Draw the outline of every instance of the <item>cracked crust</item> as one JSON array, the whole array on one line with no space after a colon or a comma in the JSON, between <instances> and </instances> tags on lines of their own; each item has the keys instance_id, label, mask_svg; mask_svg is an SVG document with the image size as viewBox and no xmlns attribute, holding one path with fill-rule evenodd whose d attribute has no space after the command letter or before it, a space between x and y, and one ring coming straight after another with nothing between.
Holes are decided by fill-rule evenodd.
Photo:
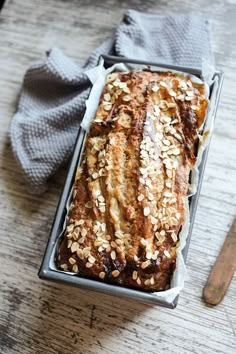
<instances>
[{"instance_id":1,"label":"cracked crust","mask_svg":"<svg viewBox=\"0 0 236 354\"><path fill-rule=\"evenodd\" d=\"M204 90L204 85L192 82L190 78L172 72L162 73L155 73L139 71L133 71L126 73L115 73L108 76L96 115L87 138L81 164L77 172L67 225L58 255L58 264L61 269L74 272L80 275L147 291L160 291L168 288L175 266L179 232L185 220L185 203L189 182L189 174L195 162L199 131L204 121L208 105Z\"/></svg>"}]
</instances>

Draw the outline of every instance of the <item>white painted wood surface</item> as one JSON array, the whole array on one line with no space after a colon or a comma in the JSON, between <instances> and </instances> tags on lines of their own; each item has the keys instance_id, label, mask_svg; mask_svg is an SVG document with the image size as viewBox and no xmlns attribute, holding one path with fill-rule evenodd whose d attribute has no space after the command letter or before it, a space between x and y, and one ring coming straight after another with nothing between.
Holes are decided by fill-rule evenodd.
<instances>
[{"instance_id":1,"label":"white painted wood surface","mask_svg":"<svg viewBox=\"0 0 236 354\"><path fill-rule=\"evenodd\" d=\"M235 24L236 12L235 0L207 0L191 1L163 0L159 1L123 0L86 1L38 0L10 0L5 3L0 19L0 140L1 147L0 196L0 350L1 354L19 354L154 353L180 354L191 353L236 353L236 276L232 282L229 291L221 304L213 308L206 306L201 299L202 289L236 212L236 100L236 28ZM137 9L152 13L192 13L204 15L212 20L212 42L218 68L225 72L225 80L201 195L187 263L189 276L180 298L178 307L174 310L154 308L128 301L39 280L37 275L65 174L62 170L51 182L49 191L43 196L28 195L26 185L13 158L7 134L8 127L15 109L23 74L28 66L43 55L49 47L58 46L78 62L83 62L91 51L105 38L110 35L120 20L124 11L129 8Z\"/></svg>"}]
</instances>

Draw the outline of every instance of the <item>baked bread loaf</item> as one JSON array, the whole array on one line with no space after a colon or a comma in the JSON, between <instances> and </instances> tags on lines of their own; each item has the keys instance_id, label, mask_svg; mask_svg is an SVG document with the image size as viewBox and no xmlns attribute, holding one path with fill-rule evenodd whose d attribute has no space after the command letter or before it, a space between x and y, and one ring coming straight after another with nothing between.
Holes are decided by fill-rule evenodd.
<instances>
[{"instance_id":1,"label":"baked bread loaf","mask_svg":"<svg viewBox=\"0 0 236 354\"><path fill-rule=\"evenodd\" d=\"M195 163L199 137L208 106L204 84L193 82L190 77L172 72L153 73L149 71L129 71L109 74L101 97L99 106L87 137L81 163L76 175L73 190L73 195L67 219L67 226L59 246L58 265L61 270L77 273L81 276L97 279L147 291L161 291L169 288L171 277L175 268L179 233L185 220L186 206L186 197L188 189L190 172Z\"/></svg>"}]
</instances>

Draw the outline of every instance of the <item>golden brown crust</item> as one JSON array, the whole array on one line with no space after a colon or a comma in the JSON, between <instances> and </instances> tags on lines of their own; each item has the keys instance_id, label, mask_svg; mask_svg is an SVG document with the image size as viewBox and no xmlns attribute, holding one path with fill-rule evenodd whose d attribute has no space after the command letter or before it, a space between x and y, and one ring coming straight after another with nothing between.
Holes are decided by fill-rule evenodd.
<instances>
[{"instance_id":1,"label":"golden brown crust","mask_svg":"<svg viewBox=\"0 0 236 354\"><path fill-rule=\"evenodd\" d=\"M109 75L101 97L99 107L87 138L81 165L76 177L67 226L59 251L58 261L61 269L71 271L81 275L148 291L160 291L168 288L175 266L179 231L185 220L185 203L189 182L189 174L195 162L199 130L204 121L208 104L202 84L193 83L191 79L174 73L155 73L140 71L132 71L127 73L117 73Z\"/></svg>"}]
</instances>

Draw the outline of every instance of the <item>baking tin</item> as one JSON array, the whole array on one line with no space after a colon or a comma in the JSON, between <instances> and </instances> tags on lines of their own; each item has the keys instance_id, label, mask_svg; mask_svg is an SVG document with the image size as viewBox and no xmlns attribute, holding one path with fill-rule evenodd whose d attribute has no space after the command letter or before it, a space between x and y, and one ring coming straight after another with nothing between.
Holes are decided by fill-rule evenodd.
<instances>
[{"instance_id":1,"label":"baking tin","mask_svg":"<svg viewBox=\"0 0 236 354\"><path fill-rule=\"evenodd\" d=\"M104 283L99 281L68 274L64 272L52 269L51 262L55 252L55 246L62 231L64 222L67 212L66 205L74 180L79 158L82 151L83 143L86 133L82 128L79 128L78 134L63 190L60 197L52 227L50 233L43 260L38 274L40 278L63 283L85 289L122 297L128 298L148 304L170 308L175 308L178 301L178 296L171 302L156 298L154 294L115 285ZM134 69L135 66L157 67L189 73L201 78L202 74L201 70L195 68L183 67L171 65L165 65L157 63L119 57L105 56L99 58L104 61L104 67L107 68L116 63L124 63ZM209 147L209 143L203 153L201 162L199 168L199 177L197 191L193 196L189 198L190 220L190 224L185 247L182 251L183 257L186 263L186 259L193 227L199 197L205 168ZM215 71L213 75L213 83L210 87L210 102L214 104L211 111L211 117L206 117L214 123L223 81L223 72L219 71Z\"/></svg>"}]
</instances>

